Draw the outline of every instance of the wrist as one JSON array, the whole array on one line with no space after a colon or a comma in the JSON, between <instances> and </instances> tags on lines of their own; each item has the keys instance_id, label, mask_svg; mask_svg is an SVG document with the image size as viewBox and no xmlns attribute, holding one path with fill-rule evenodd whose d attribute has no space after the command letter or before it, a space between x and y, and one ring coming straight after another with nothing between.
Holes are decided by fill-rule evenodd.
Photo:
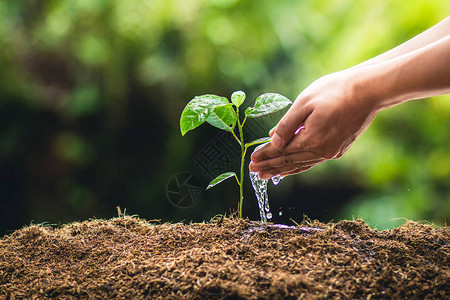
<instances>
[{"instance_id":1,"label":"wrist","mask_svg":"<svg viewBox=\"0 0 450 300\"><path fill-rule=\"evenodd\" d=\"M396 105L403 101L401 95L397 93L397 89L395 87L396 78L398 75L395 68L391 65L386 63L377 63L351 70L353 72L352 76L353 80L352 86L354 95L357 95L357 99L363 103L370 111L376 114L380 111Z\"/></svg>"},{"instance_id":2,"label":"wrist","mask_svg":"<svg viewBox=\"0 0 450 300\"><path fill-rule=\"evenodd\" d=\"M367 114L371 114L375 115L380 111L388 107L387 104L387 97L386 84L383 80L383 76L382 71L374 65L370 65L366 66L348 70L350 71L349 80L353 101L359 105L363 109L367 111Z\"/></svg>"}]
</instances>

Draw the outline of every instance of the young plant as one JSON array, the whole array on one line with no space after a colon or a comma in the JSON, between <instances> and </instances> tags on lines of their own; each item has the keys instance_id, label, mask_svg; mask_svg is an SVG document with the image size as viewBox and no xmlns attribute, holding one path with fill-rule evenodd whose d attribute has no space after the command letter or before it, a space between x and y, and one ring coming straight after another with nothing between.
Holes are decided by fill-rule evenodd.
<instances>
[{"instance_id":1,"label":"young plant","mask_svg":"<svg viewBox=\"0 0 450 300\"><path fill-rule=\"evenodd\" d=\"M195 97L188 103L182 113L180 120L180 129L183 136L189 131L206 122L220 129L230 132L239 144L241 148L241 161L239 178L235 172L227 172L218 176L209 183L207 189L211 188L225 180L234 176L239 186L240 196L238 207L239 213L239 217L242 218L244 169L245 157L248 148L252 146L268 142L270 141L270 137L265 137L245 143L244 139L243 128L247 119L260 117L280 110L292 103L289 99L279 94L273 93L262 94L257 98L253 107L248 107L245 111L245 116L241 122L239 107L243 104L246 96L244 92L240 91L236 91L231 95L231 103L227 98L209 94ZM235 132L237 126L237 133Z\"/></svg>"}]
</instances>

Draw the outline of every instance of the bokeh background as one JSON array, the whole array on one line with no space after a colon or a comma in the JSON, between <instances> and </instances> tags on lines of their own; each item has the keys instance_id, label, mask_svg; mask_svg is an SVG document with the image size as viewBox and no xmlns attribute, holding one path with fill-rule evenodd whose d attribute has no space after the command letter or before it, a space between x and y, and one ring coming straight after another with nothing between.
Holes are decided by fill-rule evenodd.
<instances>
[{"instance_id":1,"label":"bokeh background","mask_svg":"<svg viewBox=\"0 0 450 300\"><path fill-rule=\"evenodd\" d=\"M30 0L25 1L0 1L0 233L5 234L32 222L58 224L91 218L110 218L118 215L116 207L144 218L175 222L208 220L218 214L229 213L237 208L238 188L232 180L205 192L204 188L212 177L238 165L234 141L207 124L181 137L178 118L187 102L196 95L211 93L229 97L234 90L244 90L247 94L246 106L262 92L278 92L294 100L302 89L319 77L354 65L396 46L444 19L450 11L450 1L385 0L371 1L343 0L285 1L259 0L129 0ZM274 221L292 224L290 220L301 221L305 215L325 221L361 217L379 229L396 227L406 219L425 220L444 226L450 215L450 96L443 96L423 101L410 102L381 113L369 129L340 160L328 162L300 175L285 178L277 187L268 186ZM264 136L281 116L282 112L249 124L247 137ZM256 200L247 179L245 194L244 214L255 221L259 218Z\"/></svg>"}]
</instances>

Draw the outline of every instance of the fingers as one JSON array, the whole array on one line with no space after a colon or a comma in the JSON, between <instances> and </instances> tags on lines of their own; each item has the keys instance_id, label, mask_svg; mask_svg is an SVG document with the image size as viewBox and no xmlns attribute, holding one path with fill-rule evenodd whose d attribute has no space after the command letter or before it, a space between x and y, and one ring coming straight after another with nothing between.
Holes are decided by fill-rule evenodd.
<instances>
[{"instance_id":1,"label":"fingers","mask_svg":"<svg viewBox=\"0 0 450 300\"><path fill-rule=\"evenodd\" d=\"M285 177L291 175L299 174L300 173L308 170L312 168L314 166L309 166L307 167L299 168L289 172L281 173L280 175L281 177Z\"/></svg>"},{"instance_id":2,"label":"fingers","mask_svg":"<svg viewBox=\"0 0 450 300\"><path fill-rule=\"evenodd\" d=\"M269 136L272 137L275 130L276 126L272 128L269 132Z\"/></svg>"},{"instance_id":3,"label":"fingers","mask_svg":"<svg viewBox=\"0 0 450 300\"><path fill-rule=\"evenodd\" d=\"M282 167L265 170L259 172L259 174L260 178L265 179L269 179L277 175L280 175L284 177L288 175L291 175L306 171L307 170L311 169L314 165L321 163L322 162L316 162L306 166L300 167L296 167L293 165L287 165Z\"/></svg>"},{"instance_id":4,"label":"fingers","mask_svg":"<svg viewBox=\"0 0 450 300\"><path fill-rule=\"evenodd\" d=\"M257 172L265 170L274 169L279 169L281 171L285 171L280 169L284 167L288 166L292 169L285 170L288 171L295 168L299 168L322 162L325 160L322 158L318 158L316 153L310 152L299 152L297 153L288 154L264 160L258 162L252 161L249 167L252 172Z\"/></svg>"},{"instance_id":5,"label":"fingers","mask_svg":"<svg viewBox=\"0 0 450 300\"><path fill-rule=\"evenodd\" d=\"M251 161L261 161L266 159L270 157L266 154L266 151L272 151L273 146L270 143L267 144L258 146L251 155Z\"/></svg>"},{"instance_id":6,"label":"fingers","mask_svg":"<svg viewBox=\"0 0 450 300\"><path fill-rule=\"evenodd\" d=\"M297 135L286 147L282 148L278 148L274 146L272 142L269 143L255 149L251 156L251 160L254 162L258 162L277 157L284 156L288 154L298 153L305 152L313 152L308 150L308 146L305 140L304 134L307 132L302 132L302 134ZM319 158L318 155L313 156L309 154L308 159L312 159Z\"/></svg>"},{"instance_id":7,"label":"fingers","mask_svg":"<svg viewBox=\"0 0 450 300\"><path fill-rule=\"evenodd\" d=\"M312 110L302 105L300 101L297 99L292 106L271 132L271 141L272 145L276 148L281 148L288 144L292 138L296 133L298 129L305 121L307 117L311 114Z\"/></svg>"},{"instance_id":8,"label":"fingers","mask_svg":"<svg viewBox=\"0 0 450 300\"><path fill-rule=\"evenodd\" d=\"M251 162L249 166L250 171L255 172L259 172L260 177L264 179L268 179L276 175L280 174L283 176L294 174L305 171L309 169L313 166L322 163L327 160L324 158L317 158L316 154L312 152L299 152L269 159L259 162Z\"/></svg>"}]
</instances>

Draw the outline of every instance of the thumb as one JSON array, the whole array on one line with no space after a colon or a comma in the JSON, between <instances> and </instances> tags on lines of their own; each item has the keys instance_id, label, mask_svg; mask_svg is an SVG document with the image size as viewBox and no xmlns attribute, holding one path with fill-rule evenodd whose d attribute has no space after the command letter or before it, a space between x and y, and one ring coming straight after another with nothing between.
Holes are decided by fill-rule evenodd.
<instances>
[{"instance_id":1,"label":"thumb","mask_svg":"<svg viewBox=\"0 0 450 300\"><path fill-rule=\"evenodd\" d=\"M308 109L301 105L300 101L295 101L292 106L279 122L275 128L271 130L270 134L271 138L271 143L275 148L280 148L288 144L293 137L298 132L302 125L305 121L307 117L311 114L312 110Z\"/></svg>"},{"instance_id":2,"label":"thumb","mask_svg":"<svg viewBox=\"0 0 450 300\"><path fill-rule=\"evenodd\" d=\"M276 128L276 126L274 126L269 132L269 136L272 137Z\"/></svg>"}]
</instances>

